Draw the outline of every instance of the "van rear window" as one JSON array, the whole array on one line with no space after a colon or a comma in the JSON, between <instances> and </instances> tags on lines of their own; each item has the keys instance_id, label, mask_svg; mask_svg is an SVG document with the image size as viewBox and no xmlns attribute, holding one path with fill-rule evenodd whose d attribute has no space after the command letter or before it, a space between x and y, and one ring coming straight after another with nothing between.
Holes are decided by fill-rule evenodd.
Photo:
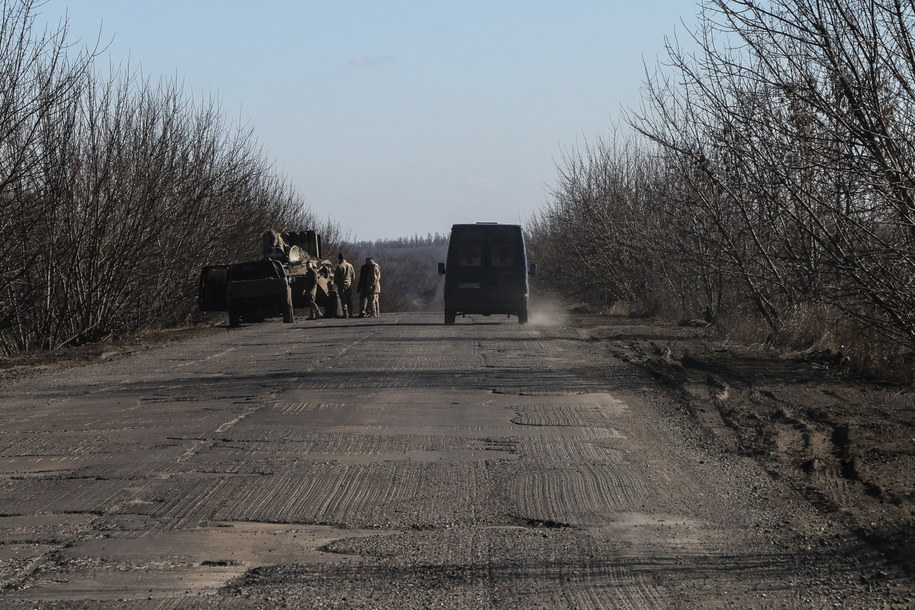
<instances>
[{"instance_id":1,"label":"van rear window","mask_svg":"<svg viewBox=\"0 0 915 610\"><path fill-rule=\"evenodd\" d=\"M490 247L490 265L493 267L512 267L515 263L515 247L509 244L499 244L493 243Z\"/></svg>"},{"instance_id":2,"label":"van rear window","mask_svg":"<svg viewBox=\"0 0 915 610\"><path fill-rule=\"evenodd\" d=\"M477 267L482 265L482 243L464 243L459 245L458 256L458 264L462 266L468 266Z\"/></svg>"}]
</instances>

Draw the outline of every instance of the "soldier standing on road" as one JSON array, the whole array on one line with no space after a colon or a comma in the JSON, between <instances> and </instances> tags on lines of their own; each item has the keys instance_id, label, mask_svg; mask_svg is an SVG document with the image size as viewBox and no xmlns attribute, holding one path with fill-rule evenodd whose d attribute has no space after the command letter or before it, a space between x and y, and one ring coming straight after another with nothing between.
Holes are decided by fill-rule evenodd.
<instances>
[{"instance_id":1,"label":"soldier standing on road","mask_svg":"<svg viewBox=\"0 0 915 610\"><path fill-rule=\"evenodd\" d=\"M364 263L361 267L358 288L360 295L360 312L359 317L379 316L378 306L377 308L378 294L380 291L380 268L372 258L366 258Z\"/></svg>"},{"instance_id":2,"label":"soldier standing on road","mask_svg":"<svg viewBox=\"0 0 915 610\"><path fill-rule=\"evenodd\" d=\"M353 266L345 258L342 252L338 254L338 264L335 268L334 273L334 284L336 285L342 307L342 314L344 318L353 317L352 302L352 285L355 279L355 271Z\"/></svg>"},{"instance_id":3,"label":"soldier standing on road","mask_svg":"<svg viewBox=\"0 0 915 610\"><path fill-rule=\"evenodd\" d=\"M314 320L318 318L318 308L316 303L317 289L317 283L318 275L313 263L310 261L306 261L306 272L304 278L304 284L303 295L305 296L306 306L309 310L309 315L308 320Z\"/></svg>"},{"instance_id":4,"label":"soldier standing on road","mask_svg":"<svg viewBox=\"0 0 915 610\"><path fill-rule=\"evenodd\" d=\"M380 313L380 298L381 286L380 282L381 276L380 265L374 259L370 259L374 267L374 281L372 301L372 310L374 317L379 317Z\"/></svg>"}]
</instances>

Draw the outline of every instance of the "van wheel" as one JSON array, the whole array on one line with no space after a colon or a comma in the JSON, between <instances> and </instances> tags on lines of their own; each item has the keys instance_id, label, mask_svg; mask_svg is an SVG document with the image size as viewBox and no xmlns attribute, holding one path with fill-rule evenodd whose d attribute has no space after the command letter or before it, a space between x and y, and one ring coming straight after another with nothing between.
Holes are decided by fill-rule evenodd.
<instances>
[{"instance_id":1,"label":"van wheel","mask_svg":"<svg viewBox=\"0 0 915 610\"><path fill-rule=\"evenodd\" d=\"M283 323L294 323L294 312L292 304L288 304L284 312L283 317Z\"/></svg>"},{"instance_id":2,"label":"van wheel","mask_svg":"<svg viewBox=\"0 0 915 610\"><path fill-rule=\"evenodd\" d=\"M237 311L229 310L229 327L238 327L240 324L240 315Z\"/></svg>"},{"instance_id":3,"label":"van wheel","mask_svg":"<svg viewBox=\"0 0 915 610\"><path fill-rule=\"evenodd\" d=\"M524 308L518 312L518 320L519 324L526 324L528 321L528 313L527 308Z\"/></svg>"},{"instance_id":4,"label":"van wheel","mask_svg":"<svg viewBox=\"0 0 915 610\"><path fill-rule=\"evenodd\" d=\"M447 325L454 325L456 320L456 312L453 310L445 310L444 323Z\"/></svg>"}]
</instances>

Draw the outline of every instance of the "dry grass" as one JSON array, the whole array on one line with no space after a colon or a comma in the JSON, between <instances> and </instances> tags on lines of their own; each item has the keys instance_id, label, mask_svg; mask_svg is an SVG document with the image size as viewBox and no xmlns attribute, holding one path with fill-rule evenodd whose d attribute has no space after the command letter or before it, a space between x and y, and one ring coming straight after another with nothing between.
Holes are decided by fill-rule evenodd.
<instances>
[{"instance_id":1,"label":"dry grass","mask_svg":"<svg viewBox=\"0 0 915 610\"><path fill-rule=\"evenodd\" d=\"M781 331L774 335L761 319L749 314L724 314L718 317L712 327L717 337L750 346L764 346L789 355L812 357L833 363L832 368L847 376L858 377L908 384L915 382L915 352L910 348L888 339L874 330L852 320L836 309L823 305L810 304L798 307L784 318ZM683 316L682 312L664 312L658 318L688 326L698 326L704 324L703 320ZM635 318L641 317L639 308L620 303L603 310L604 315L619 315ZM588 308L580 307L578 311L585 312Z\"/></svg>"},{"instance_id":2,"label":"dry grass","mask_svg":"<svg viewBox=\"0 0 915 610\"><path fill-rule=\"evenodd\" d=\"M719 330L727 336L748 343L765 343L777 349L800 354L814 355L831 360L837 369L848 375L912 384L915 379L915 356L911 348L890 340L872 329L850 319L836 309L823 305L811 304L797 307L784 319L782 328L777 335L771 335L760 320L752 318L724 318L718 321Z\"/></svg>"}]
</instances>

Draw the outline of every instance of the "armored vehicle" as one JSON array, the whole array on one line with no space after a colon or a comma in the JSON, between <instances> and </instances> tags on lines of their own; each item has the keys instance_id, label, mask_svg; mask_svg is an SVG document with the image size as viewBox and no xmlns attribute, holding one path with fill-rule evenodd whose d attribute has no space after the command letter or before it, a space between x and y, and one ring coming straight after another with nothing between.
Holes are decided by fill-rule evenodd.
<instances>
[{"instance_id":1,"label":"armored vehicle","mask_svg":"<svg viewBox=\"0 0 915 610\"><path fill-rule=\"evenodd\" d=\"M327 272L320 273L331 263L320 261L320 236L312 231L278 233L270 230L263 235L263 259L220 265L205 266L201 271L198 290L198 306L201 311L228 311L230 326L238 326L241 321L258 322L270 317L282 316L284 323L294 322L294 307L304 307L303 284L307 261L312 261L319 270L318 299L320 305L327 297Z\"/></svg>"}]
</instances>

